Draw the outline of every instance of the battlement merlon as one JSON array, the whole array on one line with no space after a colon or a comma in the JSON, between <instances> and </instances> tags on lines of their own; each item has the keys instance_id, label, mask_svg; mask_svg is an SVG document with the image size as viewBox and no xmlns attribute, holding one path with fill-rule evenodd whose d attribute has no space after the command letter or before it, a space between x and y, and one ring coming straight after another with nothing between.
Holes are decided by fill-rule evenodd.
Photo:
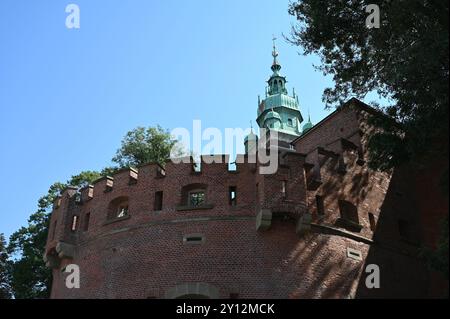
<instances>
[{"instance_id":1,"label":"battlement merlon","mask_svg":"<svg viewBox=\"0 0 450 319\"><path fill-rule=\"evenodd\" d=\"M67 186L54 201L53 206L54 211L59 210L64 211L68 209L69 201L78 195L79 204L87 203L97 196L109 192L118 187L121 188L131 186L138 183L140 171L147 173L150 169L152 178L164 178L171 175L176 167L177 174L181 171L180 167L186 167L190 170L195 168L192 167L196 162L192 156L178 159L174 163L170 159L165 162L165 166L153 162L140 165L136 168L125 168L117 171L109 176L104 176L83 187ZM200 168L198 172L207 174L210 167L223 169L224 173L234 173L248 168L254 170L255 166L254 160L247 154L238 154L236 157L236 171L230 170L229 165L230 156L227 154L220 154L218 155L202 155Z\"/></svg>"}]
</instances>

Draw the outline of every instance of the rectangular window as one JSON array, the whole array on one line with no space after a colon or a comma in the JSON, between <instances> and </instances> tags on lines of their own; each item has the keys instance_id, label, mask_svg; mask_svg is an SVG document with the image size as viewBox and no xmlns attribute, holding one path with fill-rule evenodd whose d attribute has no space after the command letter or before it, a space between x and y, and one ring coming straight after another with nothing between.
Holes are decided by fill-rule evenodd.
<instances>
[{"instance_id":1,"label":"rectangular window","mask_svg":"<svg viewBox=\"0 0 450 319\"><path fill-rule=\"evenodd\" d=\"M374 214L370 213L367 215L369 215L369 219L370 227L371 231L375 231L375 229L376 223Z\"/></svg>"},{"instance_id":2,"label":"rectangular window","mask_svg":"<svg viewBox=\"0 0 450 319\"><path fill-rule=\"evenodd\" d=\"M185 244L200 244L204 243L205 239L204 235L200 234L191 234L189 235L185 235L183 238L184 245Z\"/></svg>"},{"instance_id":3,"label":"rectangular window","mask_svg":"<svg viewBox=\"0 0 450 319\"><path fill-rule=\"evenodd\" d=\"M348 257L355 260L361 261L363 259L361 251L353 249L349 247L347 249L347 257Z\"/></svg>"},{"instance_id":4,"label":"rectangular window","mask_svg":"<svg viewBox=\"0 0 450 319\"><path fill-rule=\"evenodd\" d=\"M234 186L230 186L229 189L229 204L232 206L236 206L237 202L236 196L237 194L236 189L238 189Z\"/></svg>"},{"instance_id":5,"label":"rectangular window","mask_svg":"<svg viewBox=\"0 0 450 319\"><path fill-rule=\"evenodd\" d=\"M89 227L90 217L90 213L88 213L90 212L86 213L84 220L84 224L83 231L86 231L84 232L88 231Z\"/></svg>"},{"instance_id":6,"label":"rectangular window","mask_svg":"<svg viewBox=\"0 0 450 319\"><path fill-rule=\"evenodd\" d=\"M286 181L282 181L281 190L282 195L285 199L287 196L287 192L286 187L287 183Z\"/></svg>"},{"instance_id":7,"label":"rectangular window","mask_svg":"<svg viewBox=\"0 0 450 319\"><path fill-rule=\"evenodd\" d=\"M76 215L72 217L72 222L71 229L72 231L76 231L78 226L78 215L77 217Z\"/></svg>"},{"instance_id":8,"label":"rectangular window","mask_svg":"<svg viewBox=\"0 0 450 319\"><path fill-rule=\"evenodd\" d=\"M186 238L186 242L200 242L204 239L200 236L195 236L193 237L188 237Z\"/></svg>"},{"instance_id":9,"label":"rectangular window","mask_svg":"<svg viewBox=\"0 0 450 319\"><path fill-rule=\"evenodd\" d=\"M129 214L129 202L127 197L118 197L109 203L107 218L111 220L118 218L123 218L128 216Z\"/></svg>"},{"instance_id":10,"label":"rectangular window","mask_svg":"<svg viewBox=\"0 0 450 319\"><path fill-rule=\"evenodd\" d=\"M359 224L359 219L357 209L357 207L351 203L347 201L343 200L339 200L339 207L342 220L343 219L354 223Z\"/></svg>"},{"instance_id":11,"label":"rectangular window","mask_svg":"<svg viewBox=\"0 0 450 319\"><path fill-rule=\"evenodd\" d=\"M196 207L204 205L205 201L205 195L204 191L194 191L189 193L189 205L193 207Z\"/></svg>"},{"instance_id":12,"label":"rectangular window","mask_svg":"<svg viewBox=\"0 0 450 319\"><path fill-rule=\"evenodd\" d=\"M324 211L324 201L323 196L316 195L316 199L317 215L320 216L324 216L325 212Z\"/></svg>"},{"instance_id":13,"label":"rectangular window","mask_svg":"<svg viewBox=\"0 0 450 319\"><path fill-rule=\"evenodd\" d=\"M128 215L128 206L127 204L123 204L118 206L117 214L117 218L124 217Z\"/></svg>"},{"instance_id":14,"label":"rectangular window","mask_svg":"<svg viewBox=\"0 0 450 319\"><path fill-rule=\"evenodd\" d=\"M163 204L163 192L161 191L159 191L155 193L154 209L155 211L159 211L162 210Z\"/></svg>"}]
</instances>

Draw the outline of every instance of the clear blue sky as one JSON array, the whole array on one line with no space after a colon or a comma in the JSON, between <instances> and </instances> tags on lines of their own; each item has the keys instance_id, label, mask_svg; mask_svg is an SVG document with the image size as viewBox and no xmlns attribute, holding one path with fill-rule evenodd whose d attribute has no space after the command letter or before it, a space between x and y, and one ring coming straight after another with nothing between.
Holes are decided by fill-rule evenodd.
<instances>
[{"instance_id":1,"label":"clear blue sky","mask_svg":"<svg viewBox=\"0 0 450 319\"><path fill-rule=\"evenodd\" d=\"M270 75L272 35L288 34L294 19L287 14L289 0L194 0L190 1L158 0L94 0L1 0L0 5L0 203L0 231L8 236L26 222L29 215L35 211L37 201L54 181L65 181L71 176L83 170L98 170L108 165L126 132L138 126L153 126L158 124L168 129L179 127L191 128L193 119L201 119L203 127L237 127L248 128L250 120L255 120L258 94L264 95L265 82ZM321 99L323 89L333 83L311 66L319 63L318 57L305 57L298 54L298 49L279 39L278 46L283 74L287 76L289 91L295 86L304 116L310 111L313 123L330 113L325 111ZM81 29L70 30L65 27L65 6L70 3L78 4L81 11Z\"/></svg>"}]
</instances>

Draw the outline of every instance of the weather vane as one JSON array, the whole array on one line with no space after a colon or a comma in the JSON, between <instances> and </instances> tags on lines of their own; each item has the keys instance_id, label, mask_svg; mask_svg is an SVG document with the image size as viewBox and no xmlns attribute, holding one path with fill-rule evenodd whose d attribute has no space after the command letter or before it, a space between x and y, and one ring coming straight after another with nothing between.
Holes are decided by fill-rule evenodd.
<instances>
[{"instance_id":1,"label":"weather vane","mask_svg":"<svg viewBox=\"0 0 450 319\"><path fill-rule=\"evenodd\" d=\"M275 60L278 55L278 52L276 50L276 45L275 40L276 42L277 38L273 33L273 52L272 54Z\"/></svg>"}]
</instances>

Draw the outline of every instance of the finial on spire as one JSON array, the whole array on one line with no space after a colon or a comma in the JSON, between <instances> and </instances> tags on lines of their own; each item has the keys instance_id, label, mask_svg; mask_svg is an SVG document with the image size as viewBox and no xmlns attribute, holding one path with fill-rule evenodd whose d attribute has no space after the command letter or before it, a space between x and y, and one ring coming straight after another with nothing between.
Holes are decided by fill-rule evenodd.
<instances>
[{"instance_id":1,"label":"finial on spire","mask_svg":"<svg viewBox=\"0 0 450 319\"><path fill-rule=\"evenodd\" d=\"M276 64L276 58L278 57L278 53L276 49L276 42L275 42L277 39L275 35L274 34L272 39L273 43L273 50L272 55L274 59L274 64Z\"/></svg>"},{"instance_id":2,"label":"finial on spire","mask_svg":"<svg viewBox=\"0 0 450 319\"><path fill-rule=\"evenodd\" d=\"M271 68L272 69L274 73L278 73L280 71L281 67L278 62L277 60L278 54L276 47L276 42L277 38L274 34L272 39L273 43L273 49L272 53L273 59L273 64Z\"/></svg>"},{"instance_id":3,"label":"finial on spire","mask_svg":"<svg viewBox=\"0 0 450 319\"><path fill-rule=\"evenodd\" d=\"M250 121L251 131L252 134L253 132L253 128L252 121Z\"/></svg>"}]
</instances>

